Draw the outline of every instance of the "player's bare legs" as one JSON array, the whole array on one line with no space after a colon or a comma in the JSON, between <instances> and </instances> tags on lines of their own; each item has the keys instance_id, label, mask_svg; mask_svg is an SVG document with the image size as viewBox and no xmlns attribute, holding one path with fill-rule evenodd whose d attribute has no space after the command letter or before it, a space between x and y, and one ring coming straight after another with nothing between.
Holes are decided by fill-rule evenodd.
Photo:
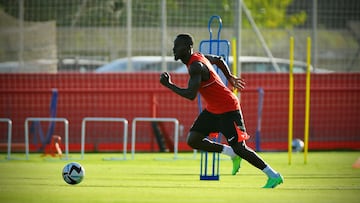
<instances>
[{"instance_id":1,"label":"player's bare legs","mask_svg":"<svg viewBox=\"0 0 360 203\"><path fill-rule=\"evenodd\" d=\"M235 171L235 175L240 167L241 158L239 162L235 162L234 159L238 159L235 157L240 157L244 159L257 168L261 170L266 174L268 178L267 183L262 188L273 188L282 183L283 183L283 177L279 173L272 169L270 165L266 164L260 156L254 151L246 145L245 141L238 142L230 147L226 145L212 141L202 134L197 132L193 131L189 133L187 140L188 145L193 148L202 150L210 152L216 152L226 154L233 158L233 174L234 175L235 164L238 163L238 167Z\"/></svg>"},{"instance_id":2,"label":"player's bare legs","mask_svg":"<svg viewBox=\"0 0 360 203\"><path fill-rule=\"evenodd\" d=\"M198 149L209 152L216 152L224 154L230 156L232 160L233 164L232 175L234 175L239 171L241 164L241 162L242 158L236 154L232 148L233 147L231 147L227 145L212 141L202 134L197 132L191 131L193 132L190 132L187 138L187 144L194 149Z\"/></svg>"},{"instance_id":3,"label":"player's bare legs","mask_svg":"<svg viewBox=\"0 0 360 203\"><path fill-rule=\"evenodd\" d=\"M245 141L244 141L231 145L234 150L236 154L237 154L254 166L259 169L263 171L267 176L268 178L267 183L262 187L265 188L274 188L278 185L284 182L283 177L268 164L254 151L246 145Z\"/></svg>"}]
</instances>

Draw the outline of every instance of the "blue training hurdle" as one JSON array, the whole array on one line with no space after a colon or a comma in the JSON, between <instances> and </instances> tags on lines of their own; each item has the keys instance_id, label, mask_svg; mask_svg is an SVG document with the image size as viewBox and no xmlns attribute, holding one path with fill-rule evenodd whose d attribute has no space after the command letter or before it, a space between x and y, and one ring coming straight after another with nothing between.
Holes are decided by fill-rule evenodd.
<instances>
[{"instance_id":1,"label":"blue training hurdle","mask_svg":"<svg viewBox=\"0 0 360 203\"><path fill-rule=\"evenodd\" d=\"M215 54L224 57L225 61L228 62L230 51L230 42L226 40L220 40L220 34L222 27L222 21L220 16L212 16L209 21L208 26L209 33L210 35L209 40L203 40L200 42L199 51L205 54ZM200 180L219 180L220 175L219 170L220 154L216 152L211 152L201 151L200 170ZM214 19L218 19L219 25L217 36L217 39L212 39L212 32L211 25ZM227 83L226 78L220 70L216 67L217 72L226 85ZM198 102L199 112L202 112L201 98L198 94ZM220 142L221 136L219 134L214 140ZM212 161L209 164L209 155ZM208 168L209 165L209 170Z\"/></svg>"}]
</instances>

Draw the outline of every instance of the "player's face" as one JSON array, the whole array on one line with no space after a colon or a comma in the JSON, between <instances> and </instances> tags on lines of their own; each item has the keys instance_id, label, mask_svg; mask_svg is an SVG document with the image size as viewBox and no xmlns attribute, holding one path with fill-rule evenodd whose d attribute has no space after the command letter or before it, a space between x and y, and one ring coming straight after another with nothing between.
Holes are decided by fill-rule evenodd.
<instances>
[{"instance_id":1,"label":"player's face","mask_svg":"<svg viewBox=\"0 0 360 203\"><path fill-rule=\"evenodd\" d=\"M183 59L186 55L188 52L187 47L183 41L177 38L176 40L175 38L173 50L174 58L177 62L178 59Z\"/></svg>"}]
</instances>

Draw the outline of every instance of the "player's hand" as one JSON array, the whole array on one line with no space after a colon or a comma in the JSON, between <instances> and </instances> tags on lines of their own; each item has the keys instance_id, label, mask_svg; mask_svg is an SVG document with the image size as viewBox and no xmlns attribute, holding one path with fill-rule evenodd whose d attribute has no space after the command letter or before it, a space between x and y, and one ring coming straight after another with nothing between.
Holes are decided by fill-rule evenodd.
<instances>
[{"instance_id":1,"label":"player's hand","mask_svg":"<svg viewBox=\"0 0 360 203\"><path fill-rule=\"evenodd\" d=\"M173 83L171 82L171 78L168 72L163 72L160 76L160 83L165 86L168 87L169 85L169 84Z\"/></svg>"},{"instance_id":2,"label":"player's hand","mask_svg":"<svg viewBox=\"0 0 360 203\"><path fill-rule=\"evenodd\" d=\"M229 81L232 86L236 89L241 90L245 88L245 84L246 84L244 80L245 79L234 77L236 76L234 76L230 78Z\"/></svg>"}]
</instances>

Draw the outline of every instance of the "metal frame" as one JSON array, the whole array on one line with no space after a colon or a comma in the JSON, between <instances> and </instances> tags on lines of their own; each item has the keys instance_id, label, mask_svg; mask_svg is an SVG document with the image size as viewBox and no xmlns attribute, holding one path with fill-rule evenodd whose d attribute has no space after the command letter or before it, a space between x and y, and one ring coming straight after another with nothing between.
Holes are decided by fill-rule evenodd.
<instances>
[{"instance_id":1,"label":"metal frame","mask_svg":"<svg viewBox=\"0 0 360 203\"><path fill-rule=\"evenodd\" d=\"M132 124L132 128L131 147L131 151L132 159L134 159L135 151L136 133L136 124L138 121L149 122L155 121L160 122L170 122L174 123L175 127L174 128L174 159L177 159L178 151L178 146L179 128L179 121L175 118L159 118L141 117L137 117L133 119Z\"/></svg>"},{"instance_id":2,"label":"metal frame","mask_svg":"<svg viewBox=\"0 0 360 203\"><path fill-rule=\"evenodd\" d=\"M53 118L29 117L25 119L25 150L26 160L30 159L29 158L29 130L28 123L31 121L47 121L62 122L64 123L65 131L65 159L68 159L69 149L68 145L69 143L69 123L67 119L63 118Z\"/></svg>"},{"instance_id":3,"label":"metal frame","mask_svg":"<svg viewBox=\"0 0 360 203\"><path fill-rule=\"evenodd\" d=\"M84 119L83 117L81 128L81 159L85 158L84 157L85 146L84 148L85 143L86 123L86 122L91 121L110 122L122 122L124 126L123 137L123 157L121 158L115 158L113 157L105 160L126 160L127 146L128 127L128 123L127 119L123 118L107 117L85 117Z\"/></svg>"},{"instance_id":4,"label":"metal frame","mask_svg":"<svg viewBox=\"0 0 360 203\"><path fill-rule=\"evenodd\" d=\"M226 40L221 40L220 35L222 27L222 20L220 16L213 15L209 20L208 25L209 36L209 40L201 40L199 47L200 52L204 53L213 54L219 55L224 57L227 63L230 51L230 42ZM219 159L220 155L216 152L201 151L200 170L200 180L219 180ZM217 19L219 23L219 26L217 34L217 39L213 39L212 35L212 31L211 24L214 19ZM217 67L216 70L224 84L227 84L227 80L223 73ZM208 173L208 153L212 153L211 171L210 176ZM202 110L200 93L198 96L198 100L199 114ZM220 139L220 135L218 135L219 139ZM220 142L220 140L216 141Z\"/></svg>"},{"instance_id":5,"label":"metal frame","mask_svg":"<svg viewBox=\"0 0 360 203\"><path fill-rule=\"evenodd\" d=\"M11 146L12 130L12 120L7 118L0 118L0 122L7 122L8 124L8 128L7 139L8 137L7 141L8 139L7 146L7 157L6 157L9 161L11 154Z\"/></svg>"}]
</instances>

